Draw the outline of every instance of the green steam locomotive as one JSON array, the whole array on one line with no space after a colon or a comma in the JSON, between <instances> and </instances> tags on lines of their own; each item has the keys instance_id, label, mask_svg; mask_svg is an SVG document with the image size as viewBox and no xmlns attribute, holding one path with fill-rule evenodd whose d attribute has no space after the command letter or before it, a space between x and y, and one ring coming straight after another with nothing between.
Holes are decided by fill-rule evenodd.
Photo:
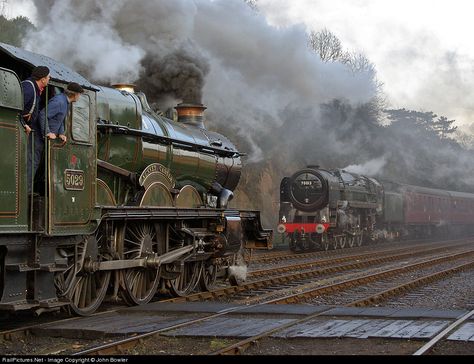
<instances>
[{"instance_id":1,"label":"green steam locomotive","mask_svg":"<svg viewBox=\"0 0 474 364\"><path fill-rule=\"evenodd\" d=\"M183 103L177 105L177 120L167 118L151 109L144 94L133 90L130 85L97 86L64 65L48 57L0 43L0 147L3 155L0 162L0 310L55 310L65 306L80 315L88 315L96 311L106 297L121 299L129 305L147 304L160 290L182 297L198 289L209 290L222 277L238 283L231 267L245 263L244 252L250 249L272 249L272 231L262 228L259 211L239 210L228 206L239 181L242 167L241 154L227 138L204 128L203 117L204 105ZM27 138L19 121L19 114L23 107L23 98L20 80L29 77L33 66L47 65L51 72L51 80L40 101L45 105L53 95L63 91L69 82L78 82L86 92L73 104L65 122L68 141L64 144L55 140L46 140L42 172L38 172L31 195L27 194Z\"/></svg>"}]
</instances>

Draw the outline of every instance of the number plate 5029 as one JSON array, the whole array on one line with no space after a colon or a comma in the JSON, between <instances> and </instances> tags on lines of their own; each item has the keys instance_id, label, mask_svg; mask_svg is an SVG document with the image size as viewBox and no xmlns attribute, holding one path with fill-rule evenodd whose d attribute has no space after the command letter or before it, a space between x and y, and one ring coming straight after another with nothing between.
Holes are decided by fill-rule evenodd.
<instances>
[{"instance_id":1,"label":"number plate 5029","mask_svg":"<svg viewBox=\"0 0 474 364\"><path fill-rule=\"evenodd\" d=\"M66 190L84 190L84 172L81 170L65 170L65 173L64 186Z\"/></svg>"}]
</instances>

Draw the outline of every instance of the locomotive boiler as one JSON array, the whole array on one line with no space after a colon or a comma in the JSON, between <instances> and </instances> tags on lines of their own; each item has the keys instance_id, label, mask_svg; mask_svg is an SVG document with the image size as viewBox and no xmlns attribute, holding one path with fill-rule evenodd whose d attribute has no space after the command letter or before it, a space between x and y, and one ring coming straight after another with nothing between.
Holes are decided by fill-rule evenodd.
<instances>
[{"instance_id":1,"label":"locomotive boiler","mask_svg":"<svg viewBox=\"0 0 474 364\"><path fill-rule=\"evenodd\" d=\"M133 93L133 85L118 85L114 88L101 87L97 95L98 101L98 127L99 133L98 144L99 178L110 186L118 183L117 178L116 167L131 171L140 171L142 180L138 184L157 182L156 175L161 173L162 180L167 190L178 189L177 204L182 205L187 198L189 203L199 206L203 203L202 196L210 207L226 207L233 196L232 192L238 184L242 167L240 155L235 146L224 136L205 129L203 122L203 112L206 108L200 104L182 103L176 106L178 118L177 122L157 114L149 107L144 93ZM156 198L164 200L162 203L168 204L172 201L161 185L155 185L150 189L135 191L122 189L113 193L115 201L123 205L131 199L142 205L153 202ZM175 179L170 174L164 179L162 167L174 172ZM189 187L181 191L184 186Z\"/></svg>"},{"instance_id":2,"label":"locomotive boiler","mask_svg":"<svg viewBox=\"0 0 474 364\"><path fill-rule=\"evenodd\" d=\"M294 251L302 251L320 249L324 250L358 246L364 243L373 243L383 241L392 241L396 239L461 236L474 233L474 194L402 184L390 181L383 181L338 169L331 170L319 168L319 166L309 166L296 172L292 176L283 178L280 187L280 206L278 232L288 239L290 248Z\"/></svg>"},{"instance_id":3,"label":"locomotive boiler","mask_svg":"<svg viewBox=\"0 0 474 364\"><path fill-rule=\"evenodd\" d=\"M229 205L239 180L242 166L241 154L225 136L208 130L204 126L203 105L186 102L177 105L178 120L170 119L150 108L143 93L137 92L128 85L109 87L95 85L66 66L48 57L0 43L0 143L3 156L0 163L0 309L13 311L22 309L49 310L65 307L80 315L92 314L107 297L133 305L145 304L155 297L157 291L183 296L197 290L210 290L220 277L228 278L235 284L238 280L231 267L243 263L243 251L250 249L271 249L273 231L262 228L259 211L237 209ZM38 172L31 195L27 195L26 182L27 138L19 121L19 112L24 108L20 80L29 77L33 66L47 65L51 72L51 80L41 99L41 106L47 107L48 100L55 94L63 91L69 82L77 82L86 90L73 105L65 121L67 144L47 140L42 165L42 173Z\"/></svg>"}]
</instances>

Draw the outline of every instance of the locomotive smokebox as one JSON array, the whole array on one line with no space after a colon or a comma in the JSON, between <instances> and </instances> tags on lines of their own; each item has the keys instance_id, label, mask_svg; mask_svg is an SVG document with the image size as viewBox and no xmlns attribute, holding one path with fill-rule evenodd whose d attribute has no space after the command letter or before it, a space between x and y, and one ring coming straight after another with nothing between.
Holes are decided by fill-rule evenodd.
<instances>
[{"instance_id":1,"label":"locomotive smokebox","mask_svg":"<svg viewBox=\"0 0 474 364\"><path fill-rule=\"evenodd\" d=\"M204 128L203 119L203 113L206 108L203 104L198 104L182 102L175 107L177 111L178 117L178 122L191 125L196 126L200 128Z\"/></svg>"}]
</instances>

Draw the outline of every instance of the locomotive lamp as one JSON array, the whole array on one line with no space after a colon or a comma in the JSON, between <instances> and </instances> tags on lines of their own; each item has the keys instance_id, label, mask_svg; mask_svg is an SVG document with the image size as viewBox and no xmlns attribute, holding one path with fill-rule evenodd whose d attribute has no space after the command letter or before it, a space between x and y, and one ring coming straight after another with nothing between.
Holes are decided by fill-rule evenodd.
<instances>
[{"instance_id":1,"label":"locomotive lamp","mask_svg":"<svg viewBox=\"0 0 474 364\"><path fill-rule=\"evenodd\" d=\"M286 232L286 228L284 224L279 224L277 228L278 233L281 233L282 234Z\"/></svg>"}]
</instances>

